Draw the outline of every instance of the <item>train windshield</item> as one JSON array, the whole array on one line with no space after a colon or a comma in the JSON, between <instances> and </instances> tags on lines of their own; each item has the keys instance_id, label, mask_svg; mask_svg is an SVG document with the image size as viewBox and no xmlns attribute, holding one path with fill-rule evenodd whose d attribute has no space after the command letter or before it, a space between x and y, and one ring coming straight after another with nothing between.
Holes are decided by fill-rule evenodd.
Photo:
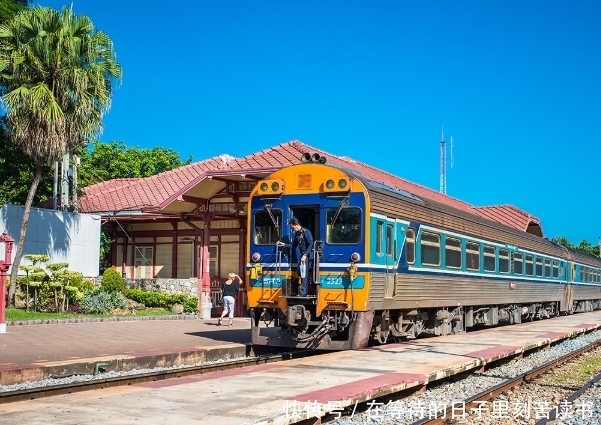
<instances>
[{"instance_id":1,"label":"train windshield","mask_svg":"<svg viewBox=\"0 0 601 425\"><path fill-rule=\"evenodd\" d=\"M333 208L327 209L326 216L326 221L327 225L326 232L326 242L330 244L356 244L360 242L362 233L361 224L361 210L358 208L348 207L350 208ZM334 217L338 214L338 215L334 221Z\"/></svg>"},{"instance_id":2,"label":"train windshield","mask_svg":"<svg viewBox=\"0 0 601 425\"><path fill-rule=\"evenodd\" d=\"M257 245L273 245L279 240L281 232L282 214L281 210L270 209L270 210L265 209L256 211L254 217L254 243Z\"/></svg>"}]
</instances>

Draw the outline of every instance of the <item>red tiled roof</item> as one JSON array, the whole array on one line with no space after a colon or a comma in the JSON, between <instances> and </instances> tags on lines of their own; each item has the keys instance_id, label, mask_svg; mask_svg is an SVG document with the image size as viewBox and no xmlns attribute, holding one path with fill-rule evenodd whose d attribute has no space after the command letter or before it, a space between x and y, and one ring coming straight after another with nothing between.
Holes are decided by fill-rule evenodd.
<instances>
[{"instance_id":1,"label":"red tiled roof","mask_svg":"<svg viewBox=\"0 0 601 425\"><path fill-rule=\"evenodd\" d=\"M134 210L151 207L159 208L171 202L187 190L193 187L205 178L206 172L219 170L237 172L277 169L286 166L300 163L300 157L304 152L316 153L326 157L328 163L345 167L357 171L367 178L408 192L418 196L445 204L525 231L532 220L538 223L538 219L512 206L475 207L467 203L421 185L409 181L348 157L333 155L320 149L314 148L299 141L292 141L240 158L234 158L227 156L218 156L145 178L116 179L84 188L85 195L79 199L80 212L98 212Z\"/></svg>"},{"instance_id":2,"label":"red tiled roof","mask_svg":"<svg viewBox=\"0 0 601 425\"><path fill-rule=\"evenodd\" d=\"M474 213L482 217L525 231L531 223L540 226L542 231L542 226L538 218L526 212L511 205L498 205L494 206L476 207L471 208Z\"/></svg>"}]
</instances>

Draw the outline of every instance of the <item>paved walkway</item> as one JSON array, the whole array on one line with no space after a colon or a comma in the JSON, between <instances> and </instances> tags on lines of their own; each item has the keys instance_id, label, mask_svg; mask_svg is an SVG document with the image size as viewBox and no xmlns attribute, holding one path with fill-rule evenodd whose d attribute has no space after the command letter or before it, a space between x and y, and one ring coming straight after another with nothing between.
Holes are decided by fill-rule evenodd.
<instances>
[{"instance_id":1,"label":"paved walkway","mask_svg":"<svg viewBox=\"0 0 601 425\"><path fill-rule=\"evenodd\" d=\"M21 381L40 379L53 376L65 376L77 373L92 373L98 363L110 363L104 366L107 370L151 366L156 363L167 367L175 362L193 364L198 361L217 360L216 356L244 356L249 352L250 332L250 317L234 318L234 326L217 326L217 319L157 320L120 321L8 326L6 333L0 334L0 384L8 384ZM128 365L124 365L123 359L128 359ZM110 365L113 360L116 366Z\"/></svg>"}]
</instances>

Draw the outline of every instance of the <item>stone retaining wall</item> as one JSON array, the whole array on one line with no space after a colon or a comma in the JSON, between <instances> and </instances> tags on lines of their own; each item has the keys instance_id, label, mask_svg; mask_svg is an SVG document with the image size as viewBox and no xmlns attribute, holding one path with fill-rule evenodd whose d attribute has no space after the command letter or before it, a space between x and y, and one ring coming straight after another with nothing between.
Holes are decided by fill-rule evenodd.
<instances>
[{"instance_id":1,"label":"stone retaining wall","mask_svg":"<svg viewBox=\"0 0 601 425\"><path fill-rule=\"evenodd\" d=\"M198 297L198 279L194 278L182 279L160 278L137 279L125 278L125 287L128 289L139 289L145 291L150 291L168 294L182 294L191 297Z\"/></svg>"}]
</instances>

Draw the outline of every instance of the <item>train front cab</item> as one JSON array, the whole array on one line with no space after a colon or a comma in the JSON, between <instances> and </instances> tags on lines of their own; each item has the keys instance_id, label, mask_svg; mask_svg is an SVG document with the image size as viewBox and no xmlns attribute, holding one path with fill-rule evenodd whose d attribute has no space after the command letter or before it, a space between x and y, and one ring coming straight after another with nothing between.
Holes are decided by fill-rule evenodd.
<instances>
[{"instance_id":1,"label":"train front cab","mask_svg":"<svg viewBox=\"0 0 601 425\"><path fill-rule=\"evenodd\" d=\"M364 186L341 169L317 163L305 163L279 170L257 184L249 200L247 259L248 302L252 319L252 344L261 345L338 350L365 347L369 338L372 319L366 311L369 283L364 264L368 262L365 247L366 236L369 232L369 223L364 214L369 210L368 199ZM297 272L298 259L294 250L276 247L276 241L291 242L292 233L288 224L292 217L298 218L302 225L310 230L316 243L313 266L309 273L315 283L308 297L298 297L300 278Z\"/></svg>"}]
</instances>

